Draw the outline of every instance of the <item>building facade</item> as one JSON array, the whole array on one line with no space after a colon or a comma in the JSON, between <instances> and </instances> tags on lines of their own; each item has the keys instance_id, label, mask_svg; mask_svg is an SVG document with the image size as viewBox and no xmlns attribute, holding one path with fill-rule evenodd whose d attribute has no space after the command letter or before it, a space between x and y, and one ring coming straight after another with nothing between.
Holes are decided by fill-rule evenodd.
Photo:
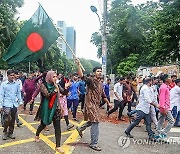
<instances>
[{"instance_id":1,"label":"building facade","mask_svg":"<svg viewBox=\"0 0 180 154\"><path fill-rule=\"evenodd\" d=\"M76 56L76 32L74 28L75 27L67 27L67 32L66 39L72 50L73 50L75 54ZM73 55L69 48L67 46L66 51L66 55L68 59L73 59Z\"/></svg>"},{"instance_id":2,"label":"building facade","mask_svg":"<svg viewBox=\"0 0 180 154\"><path fill-rule=\"evenodd\" d=\"M61 34L62 34L64 38L67 42L71 48L74 52L76 55L76 32L74 28L75 27L67 27L66 23L64 22L66 21L58 21L57 24L57 28L60 33ZM68 59L73 59L73 55L69 48L68 47L63 40L59 37L57 41L58 42L57 45L61 51L62 50L65 53Z\"/></svg>"},{"instance_id":3,"label":"building facade","mask_svg":"<svg viewBox=\"0 0 180 154\"><path fill-rule=\"evenodd\" d=\"M63 36L66 41L67 28L66 23L63 21L58 21L57 24L57 28L61 35L63 35ZM66 53L66 45L64 41L59 37L57 41L58 41L57 45L59 48L61 50Z\"/></svg>"}]
</instances>

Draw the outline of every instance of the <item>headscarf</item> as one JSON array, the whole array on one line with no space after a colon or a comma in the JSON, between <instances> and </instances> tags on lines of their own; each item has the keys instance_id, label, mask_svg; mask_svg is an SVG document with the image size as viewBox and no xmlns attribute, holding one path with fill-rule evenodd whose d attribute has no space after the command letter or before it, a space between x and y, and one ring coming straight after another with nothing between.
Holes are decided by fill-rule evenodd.
<instances>
[{"instance_id":1,"label":"headscarf","mask_svg":"<svg viewBox=\"0 0 180 154\"><path fill-rule=\"evenodd\" d=\"M53 71L48 71L46 77L46 82L50 84L54 83L53 82L53 75L56 73Z\"/></svg>"},{"instance_id":2,"label":"headscarf","mask_svg":"<svg viewBox=\"0 0 180 154\"><path fill-rule=\"evenodd\" d=\"M53 77L55 73L54 71L48 71L46 77L46 82L49 84L54 84L53 81ZM57 98L57 103L59 110L60 108L60 104L59 99L58 100ZM60 95L58 91L57 96L59 98L60 97Z\"/></svg>"}]
</instances>

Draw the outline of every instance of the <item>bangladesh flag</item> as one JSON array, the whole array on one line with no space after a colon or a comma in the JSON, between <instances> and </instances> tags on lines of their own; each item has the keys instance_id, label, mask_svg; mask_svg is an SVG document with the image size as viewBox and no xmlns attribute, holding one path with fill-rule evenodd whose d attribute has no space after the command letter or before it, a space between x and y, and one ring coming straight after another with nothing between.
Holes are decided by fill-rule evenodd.
<instances>
[{"instance_id":1,"label":"bangladesh flag","mask_svg":"<svg viewBox=\"0 0 180 154\"><path fill-rule=\"evenodd\" d=\"M58 32L54 26L51 20L41 5L39 5L39 7L35 13L33 15L24 25L20 30L17 35L14 41L12 42L3 58L9 65L15 65L21 62L33 62L39 59L46 53L48 49L56 40L59 36Z\"/></svg>"}]
</instances>

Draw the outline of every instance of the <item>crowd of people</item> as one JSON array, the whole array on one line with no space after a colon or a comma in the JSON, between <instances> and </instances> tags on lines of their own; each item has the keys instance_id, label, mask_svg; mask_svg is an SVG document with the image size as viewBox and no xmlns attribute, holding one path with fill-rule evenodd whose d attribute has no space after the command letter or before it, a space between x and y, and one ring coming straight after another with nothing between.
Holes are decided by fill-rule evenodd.
<instances>
[{"instance_id":1,"label":"crowd of people","mask_svg":"<svg viewBox=\"0 0 180 154\"><path fill-rule=\"evenodd\" d=\"M84 75L77 58L76 61L78 72L71 75L71 77L67 77L54 71L50 71L42 73L36 72L28 73L27 78L23 76L21 72L12 70L7 70L7 80L3 80L2 74L0 72L0 101L1 123L4 128L2 138L4 140L11 139L15 139L14 132L15 120L19 128L22 124L18 117L18 107L26 111L28 103L30 105L29 110L29 114L33 116L33 112L35 99L40 93L40 104L34 119L40 121L40 124L37 129L35 137L36 142L40 141L39 135L43 129L48 130L48 125L53 124L55 132L56 146L56 151L63 153L60 142L61 140L61 130L60 119L64 117L68 131L75 126L69 123L69 113L72 112L72 120L79 122L77 115L78 106L80 106L85 122L82 126L76 128L81 138L83 135L83 131L90 126L91 140L89 147L97 151L102 151L98 144L100 115L101 109L107 103L106 109L107 117L111 116L111 114L119 109L117 120L125 121L125 115L123 115L125 107L127 106L127 115L130 120L130 124L125 131L125 136L132 138L131 132L133 128L139 124L143 118L148 133L149 139L155 141L167 138L167 134L173 126L180 127L180 81L175 74L169 78L167 74L162 74L158 77L146 77L142 80L135 77L120 77L116 79L115 86L111 87L111 79L107 78L105 82L102 76L102 67L95 67L93 70L93 75ZM110 88L114 89L114 102L113 109L110 101ZM151 124L154 123L156 132L152 131ZM164 121L168 122L165 128L163 128Z\"/></svg>"}]
</instances>

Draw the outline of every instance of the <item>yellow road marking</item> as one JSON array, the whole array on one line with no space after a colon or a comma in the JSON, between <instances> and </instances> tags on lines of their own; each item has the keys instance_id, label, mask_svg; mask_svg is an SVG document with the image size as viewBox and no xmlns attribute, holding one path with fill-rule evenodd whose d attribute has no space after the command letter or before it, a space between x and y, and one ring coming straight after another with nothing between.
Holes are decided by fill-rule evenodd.
<instances>
[{"instance_id":1,"label":"yellow road marking","mask_svg":"<svg viewBox=\"0 0 180 154\"><path fill-rule=\"evenodd\" d=\"M74 146L66 145L69 143L73 143L79 141L79 137L78 139L79 135L78 132L75 130L73 130L73 132L67 139L64 143L62 147L65 152L65 154L72 154L72 153L75 148ZM79 126L83 125L86 121L82 121L79 125Z\"/></svg>"},{"instance_id":2,"label":"yellow road marking","mask_svg":"<svg viewBox=\"0 0 180 154\"><path fill-rule=\"evenodd\" d=\"M64 143L62 147L65 152L65 154L71 154L73 151L75 147L73 146L66 145L66 144L75 142L75 141L77 142L79 140L78 137L79 136L77 131L75 130L71 130L73 131L62 132L62 135L68 134L72 133L67 139ZM7 143L6 143L2 145L0 145L0 148L9 147L7 146L12 146L16 145L30 142L34 141L34 138L31 138L23 140ZM54 144L51 140L47 139L54 136L54 133L53 135L45 136L42 134L40 134L40 139L41 139L49 146L54 150L55 148L55 142ZM19 119L23 122L23 126L24 125L35 134L36 133L36 129L30 125L35 124L39 124L37 123L29 123L26 121L20 116L19 115ZM75 122L70 120L70 124L71 123L77 126L81 126L81 125L86 122L84 121L83 121L79 124ZM58 153L57 151L56 154ZM24 115L23 113L22 115Z\"/></svg>"},{"instance_id":3,"label":"yellow road marking","mask_svg":"<svg viewBox=\"0 0 180 154\"><path fill-rule=\"evenodd\" d=\"M31 125L39 124L41 122L35 122L33 123L28 123ZM0 129L4 128L5 127L0 127ZM25 126L25 124L20 125L23 126ZM17 125L14 126L17 127Z\"/></svg>"},{"instance_id":4,"label":"yellow road marking","mask_svg":"<svg viewBox=\"0 0 180 154\"><path fill-rule=\"evenodd\" d=\"M21 144L22 144L34 141L34 138L31 138L27 139L18 141L14 141L14 142L7 143L0 145L0 148L3 148L16 145Z\"/></svg>"},{"instance_id":5,"label":"yellow road marking","mask_svg":"<svg viewBox=\"0 0 180 154\"><path fill-rule=\"evenodd\" d=\"M70 134L74 131L72 130L73 131L62 132L61 135L65 135ZM50 138L55 136L55 134L47 136L46 137Z\"/></svg>"},{"instance_id":6,"label":"yellow road marking","mask_svg":"<svg viewBox=\"0 0 180 154\"><path fill-rule=\"evenodd\" d=\"M54 143L45 136L42 134L40 134L40 138L49 146L54 150L56 146ZM33 127L28 123L21 117L18 118L25 124L25 126L35 134L36 133L36 129Z\"/></svg>"},{"instance_id":7,"label":"yellow road marking","mask_svg":"<svg viewBox=\"0 0 180 154\"><path fill-rule=\"evenodd\" d=\"M80 126L82 125L72 120L69 120L70 123L76 126Z\"/></svg>"}]
</instances>

